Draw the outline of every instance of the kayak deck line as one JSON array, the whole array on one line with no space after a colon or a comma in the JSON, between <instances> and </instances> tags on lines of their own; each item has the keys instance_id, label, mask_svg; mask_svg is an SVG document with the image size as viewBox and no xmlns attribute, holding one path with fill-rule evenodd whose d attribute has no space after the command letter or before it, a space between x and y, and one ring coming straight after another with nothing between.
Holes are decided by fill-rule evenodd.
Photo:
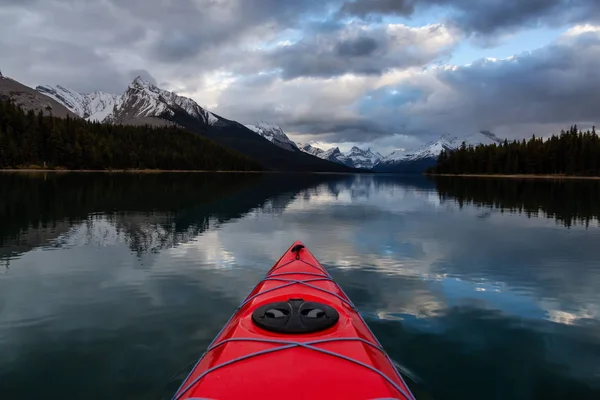
<instances>
[{"instance_id":1,"label":"kayak deck line","mask_svg":"<svg viewBox=\"0 0 600 400\"><path fill-rule=\"evenodd\" d=\"M301 347L316 351L343 359L365 367L378 374L385 379L392 385L405 397L412 398L391 379L381 371L369 365L340 354L316 347L313 345L337 341L359 341L371 346L384 353L384 350L376 345L362 338L338 338L324 339L308 342L287 341L272 339L244 338L233 338L227 339L212 346L207 352L214 350L215 348L228 342L241 341L249 341L273 344L280 344L283 346L263 350L258 352L248 354L239 358L230 360L205 371L193 381L185 388L181 392L174 400L178 400L192 387L206 375L222 367L256 356L284 350L296 347Z\"/></svg>"},{"instance_id":2,"label":"kayak deck line","mask_svg":"<svg viewBox=\"0 0 600 400\"><path fill-rule=\"evenodd\" d=\"M349 307L354 308L353 304L349 301L345 299L337 294L327 290L310 284L311 282L324 281L328 281L335 282L332 277L316 278L305 280L280 279L268 277L260 281L259 284L269 281L275 281L286 282L286 284L281 285L256 294L244 302L240 308L242 308L257 297L264 294L296 284L301 284L316 290L318 290L334 296L341 300L342 302L346 303Z\"/></svg>"},{"instance_id":3,"label":"kayak deck line","mask_svg":"<svg viewBox=\"0 0 600 400\"><path fill-rule=\"evenodd\" d=\"M300 258L300 252L306 247L297 241L269 271L263 279L257 283L251 292L235 311L228 321L218 333L184 380L171 400L180 400L204 379L214 372L228 366L263 355L299 348L340 359L365 368L377 374L396 390L402 397L397 400L415 399L400 373L393 366L393 362L346 294L340 286L336 284L331 275L323 268ZM353 316L360 320L370 335L368 339L356 336L352 337L348 336L315 339L311 337L301 337L307 340L280 339L268 337L222 337L226 330L233 330L242 326L242 317L247 317L249 313L247 309L258 297L297 285L334 297L350 310L354 312ZM392 366L391 370L395 371L395 378L391 377L375 366L349 356L317 346L332 343L341 343L348 342L360 343L375 350ZM206 368L198 374L198 366L205 360L212 357L216 359L218 355L210 355L222 350L226 344L257 343L274 346L246 353L215 364ZM298 271L278 272L277 271L297 261L309 266L319 272ZM315 282L328 282L334 285L339 294L323 287L315 286ZM294 258L284 263L280 263L290 251L296 254ZM260 291L268 282L276 282L280 284ZM306 277L306 279L283 278L297 275ZM232 328L231 324L234 319L238 319L238 325ZM304 299L290 299L289 302L296 301L304 304ZM277 330L271 332L294 333L291 331ZM295 297L309 294L302 292ZM322 330L327 328L317 328L316 331ZM328 304L320 305L331 308ZM247 314L241 315L244 309ZM263 307L270 306L268 302ZM196 396L187 399L200 398ZM336 318L334 324L338 322Z\"/></svg>"}]
</instances>

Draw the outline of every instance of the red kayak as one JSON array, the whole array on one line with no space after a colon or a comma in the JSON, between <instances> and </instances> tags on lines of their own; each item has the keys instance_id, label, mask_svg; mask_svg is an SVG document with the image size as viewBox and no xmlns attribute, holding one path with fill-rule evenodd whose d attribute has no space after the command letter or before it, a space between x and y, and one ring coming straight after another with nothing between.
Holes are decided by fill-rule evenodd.
<instances>
[{"instance_id":1,"label":"red kayak","mask_svg":"<svg viewBox=\"0 0 600 400\"><path fill-rule=\"evenodd\" d=\"M327 272L301 242L296 242L281 258L249 295L214 340L175 394L174 399L213 399L217 400L236 399L391 399L408 400L414 397L391 361L350 300Z\"/></svg>"}]
</instances>

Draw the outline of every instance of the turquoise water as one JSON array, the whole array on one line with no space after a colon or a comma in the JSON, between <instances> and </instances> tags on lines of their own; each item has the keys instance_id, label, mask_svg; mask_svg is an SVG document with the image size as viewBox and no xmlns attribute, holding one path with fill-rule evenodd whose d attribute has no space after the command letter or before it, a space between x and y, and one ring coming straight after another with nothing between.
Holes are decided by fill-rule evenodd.
<instances>
[{"instance_id":1,"label":"turquoise water","mask_svg":"<svg viewBox=\"0 0 600 400\"><path fill-rule=\"evenodd\" d=\"M437 399L600 399L600 191L598 182L451 180L430 181L422 177L329 175L243 174L0 174L0 382L1 399L146 399L169 398L186 373L171 375L197 359L247 293L294 240L303 240L349 295L390 355L418 381L420 390Z\"/></svg>"}]
</instances>

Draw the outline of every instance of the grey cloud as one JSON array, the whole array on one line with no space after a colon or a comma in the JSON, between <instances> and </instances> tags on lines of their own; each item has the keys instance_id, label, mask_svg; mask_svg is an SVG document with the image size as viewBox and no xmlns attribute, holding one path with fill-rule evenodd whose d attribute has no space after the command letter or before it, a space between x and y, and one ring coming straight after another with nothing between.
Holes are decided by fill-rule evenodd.
<instances>
[{"instance_id":1,"label":"grey cloud","mask_svg":"<svg viewBox=\"0 0 600 400\"><path fill-rule=\"evenodd\" d=\"M581 120L597 118L597 105L600 100L600 77L597 72L600 68L600 39L597 35L592 41L580 37L572 43L555 45L533 52L529 55L519 57L514 61L502 61L495 65L488 62L480 62L456 71L445 71L439 75L440 80L450 85L465 97L476 99L481 108L488 106L500 105L504 103L500 110L510 107L513 121L528 122L560 122L568 119Z\"/></svg>"},{"instance_id":2,"label":"grey cloud","mask_svg":"<svg viewBox=\"0 0 600 400\"><path fill-rule=\"evenodd\" d=\"M364 76L357 86L349 86L341 80L318 80L314 81L270 79L248 85L242 83L224 91L219 101L219 112L245 121L254 121L259 117L278 123L288 132L299 134L304 141L315 140L330 142L361 142L384 143L386 148L397 146L412 148L423 142L437 138L444 133L465 136L487 129L502 138L519 138L533 134L548 135L576 123L583 126L599 125L598 106L600 100L600 34L592 32L564 36L550 46L521 55L512 60L480 60L470 65L456 68L438 68L401 78L400 84L381 86L373 90L375 80Z\"/></svg>"},{"instance_id":3,"label":"grey cloud","mask_svg":"<svg viewBox=\"0 0 600 400\"><path fill-rule=\"evenodd\" d=\"M2 69L7 76L14 77L31 86L39 84L59 84L83 92L87 92L99 89L117 93L121 92L129 80L124 76L105 59L98 55L90 48L73 44L43 39L38 39L35 46L23 46L18 42L8 42L0 41L0 54L19 54L19 57L10 57L2 60Z\"/></svg>"},{"instance_id":4,"label":"grey cloud","mask_svg":"<svg viewBox=\"0 0 600 400\"><path fill-rule=\"evenodd\" d=\"M484 35L526 27L544 26L553 27L575 22L598 21L600 17L600 3L596 0L356 0L345 2L339 11L345 15L351 15L363 18L380 15L388 15L411 16L424 9L436 7L443 7L450 10L449 22L455 24L467 32Z\"/></svg>"},{"instance_id":5,"label":"grey cloud","mask_svg":"<svg viewBox=\"0 0 600 400\"><path fill-rule=\"evenodd\" d=\"M340 42L336 45L337 51L340 56L349 56L353 57L364 56L368 56L375 52L375 50L379 47L379 43L375 39L368 37L361 37L357 38Z\"/></svg>"},{"instance_id":6,"label":"grey cloud","mask_svg":"<svg viewBox=\"0 0 600 400\"><path fill-rule=\"evenodd\" d=\"M328 89L321 93L311 90L304 94L302 89L295 90L290 89L288 94L269 94L269 85L258 87L254 85L244 86L224 92L219 102L221 105L214 111L222 115L231 115L241 122L249 123L258 119L267 120L282 126L286 132L309 136L311 140L318 140L328 142L339 142L343 141L358 142L367 142L388 135L389 131L378 121L370 116L363 116L347 113L345 105L352 102L353 94L338 97L338 104L334 103L327 94ZM292 98L297 108L284 100ZM253 93L261 92L266 92L264 96L257 96Z\"/></svg>"},{"instance_id":7,"label":"grey cloud","mask_svg":"<svg viewBox=\"0 0 600 400\"><path fill-rule=\"evenodd\" d=\"M521 137L525 135L554 133L573 124L590 125L598 122L598 105L600 101L600 76L597 72L600 68L600 35L594 33L562 38L553 45L518 56L514 59L497 61L481 60L468 66L452 69L439 69L411 80L411 86L422 88L423 95L400 106L385 96L369 110L371 117L375 115L391 124L404 122L409 131L432 132L436 135L446 132L457 134L473 133L483 130L490 130L503 137ZM398 91L402 93L403 87L388 87Z\"/></svg>"},{"instance_id":8,"label":"grey cloud","mask_svg":"<svg viewBox=\"0 0 600 400\"><path fill-rule=\"evenodd\" d=\"M160 0L108 0L100 2L92 0L12 1L0 0L0 47L11 50L9 60L3 59L0 67L15 78L29 85L63 83L79 90L98 89L116 92L122 91L127 83L124 78L130 69L147 68L186 79L192 76L196 79L203 73L243 62L244 50L250 44L265 40L275 40L282 30L296 27L302 23L302 16L326 11L331 2L313 0L298 2L283 2L279 0L232 0L228 1L200 0L182 0L167 2ZM62 53L62 62L57 58L49 69L45 59L35 71L30 65L37 53ZM70 53L75 47L95 61L78 64L78 56ZM87 87L92 81L95 87Z\"/></svg>"},{"instance_id":9,"label":"grey cloud","mask_svg":"<svg viewBox=\"0 0 600 400\"><path fill-rule=\"evenodd\" d=\"M142 16L144 21L157 22L158 38L151 48L151 56L161 61L176 62L188 60L210 51L220 51L223 45L237 46L250 38L265 39L276 36L282 30L295 27L301 22L301 17L308 13L315 13L326 9L327 2L312 0L305 1L283 2L279 0L232 0L228 2L211 1L195 2L191 0L185 0L168 3L166 10L164 2L157 0L137 0L132 3L124 0L112 0L127 8L133 13L142 6L145 10ZM160 7L150 5L154 1L160 3Z\"/></svg>"},{"instance_id":10,"label":"grey cloud","mask_svg":"<svg viewBox=\"0 0 600 400\"><path fill-rule=\"evenodd\" d=\"M346 14L364 17L375 14L384 14L411 15L415 10L415 5L419 0L356 0L345 2L340 9L341 14Z\"/></svg>"},{"instance_id":11,"label":"grey cloud","mask_svg":"<svg viewBox=\"0 0 600 400\"><path fill-rule=\"evenodd\" d=\"M131 69L149 68L163 80L177 80L187 82L178 88L197 93L203 74L225 69L237 74L252 75L260 71L278 70L288 79L304 76L327 77L350 73L378 75L392 68L425 64L443 53L447 55L451 48L430 50L418 47L426 38L408 30L403 33L388 34L383 29L362 33L334 18L314 22L310 17L337 10L341 0L314 0L291 2L276 0L254 0L206 1L184 0L166 3L161 0L108 0L101 2L90 0L66 0L11 2L4 0L0 17L0 46L10 49L11 58L0 65L7 73L29 85L60 83L78 90L100 89L118 93L124 89ZM285 33L295 29L304 34L300 42L274 51L252 49L258 43L277 43ZM32 59L36 59L33 53L52 54L35 68L31 66ZM52 58L52 69L46 64Z\"/></svg>"},{"instance_id":12,"label":"grey cloud","mask_svg":"<svg viewBox=\"0 0 600 400\"><path fill-rule=\"evenodd\" d=\"M136 28L120 22L104 2L85 2L70 3L58 1L46 2L32 0L24 3L20 2L9 8L0 8L0 53L11 55L2 59L0 67L5 70L6 74L30 86L41 84L60 84L82 92L101 90L116 93L123 91L129 80L126 73L110 59L109 53L130 46L136 47L143 36ZM70 7L69 12L65 12L65 7Z\"/></svg>"},{"instance_id":13,"label":"grey cloud","mask_svg":"<svg viewBox=\"0 0 600 400\"><path fill-rule=\"evenodd\" d=\"M32 86L39 84L62 84L79 91L102 90L120 94L135 75L172 84L169 88L194 95L201 104L219 104L214 111L245 123L263 119L281 124L286 131L308 134L330 141L357 141L378 140L395 133L420 137L448 132L491 130L500 135L530 133L532 129L556 127L594 120L594 104L600 103L598 36L592 34L566 40L511 61L492 63L483 61L455 70L437 70L415 75L400 86L381 86L380 75L394 69L425 66L445 59L464 36L452 27L483 36L519 27L599 20L600 2L593 0L460 0L366 1L320 0L298 1L264 0L186 0L167 2L160 0L90 0L14 1L0 0L0 54L9 55L0 59L0 68L5 74ZM415 15L430 6L447 8L449 25L414 27L356 22L348 24L337 11L367 19L374 15ZM339 78L347 74L362 75L348 80ZM294 43L284 47L276 44L288 39ZM222 82L221 71L233 82ZM391 76L390 81L405 79ZM522 125L517 130L511 123Z\"/></svg>"},{"instance_id":14,"label":"grey cloud","mask_svg":"<svg viewBox=\"0 0 600 400\"><path fill-rule=\"evenodd\" d=\"M311 133L314 138L311 140L317 140L329 142L362 142L366 143L383 136L389 135L389 131L380 126L378 122L366 117L346 118L330 118L328 121L321 118L310 118L310 116L305 116L304 118L286 120L286 126L295 132L302 132Z\"/></svg>"},{"instance_id":15,"label":"grey cloud","mask_svg":"<svg viewBox=\"0 0 600 400\"><path fill-rule=\"evenodd\" d=\"M203 50L204 44L201 37L176 30L168 32L164 32L153 47L153 51L156 57L162 61L185 61L198 55Z\"/></svg>"},{"instance_id":16,"label":"grey cloud","mask_svg":"<svg viewBox=\"0 0 600 400\"><path fill-rule=\"evenodd\" d=\"M258 74L246 76L242 78L238 82L238 84L246 88L250 89L254 88L258 90L273 84L277 79L277 74L273 73L267 73L263 74Z\"/></svg>"},{"instance_id":17,"label":"grey cloud","mask_svg":"<svg viewBox=\"0 0 600 400\"><path fill-rule=\"evenodd\" d=\"M392 69L421 66L449 54L458 40L443 26L430 26L415 28L399 25L388 27L387 26L365 29L361 24L351 24L341 29L313 35L299 42L278 49L267 55L270 66L281 69L284 78L291 79L303 76L320 77L331 77L349 73L369 75L380 75Z\"/></svg>"},{"instance_id":18,"label":"grey cloud","mask_svg":"<svg viewBox=\"0 0 600 400\"><path fill-rule=\"evenodd\" d=\"M544 26L553 27L570 23L596 20L600 11L600 2L593 0L532 0L524 1L520 0L488 1L461 0L457 1L441 0L434 0L443 5L447 4L456 10L453 18L456 24L471 32L487 35L502 31L532 27Z\"/></svg>"}]
</instances>

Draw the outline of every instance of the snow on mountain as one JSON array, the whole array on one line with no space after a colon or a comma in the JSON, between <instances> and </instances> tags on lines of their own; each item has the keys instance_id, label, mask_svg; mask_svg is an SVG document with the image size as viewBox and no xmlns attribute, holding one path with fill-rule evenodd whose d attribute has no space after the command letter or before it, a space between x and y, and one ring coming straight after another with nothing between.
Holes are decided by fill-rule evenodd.
<instances>
[{"instance_id":1,"label":"snow on mountain","mask_svg":"<svg viewBox=\"0 0 600 400\"><path fill-rule=\"evenodd\" d=\"M352 167L353 166L351 160L344 153L340 151L339 147L335 147L317 155L319 158L330 161L335 162Z\"/></svg>"},{"instance_id":2,"label":"snow on mountain","mask_svg":"<svg viewBox=\"0 0 600 400\"><path fill-rule=\"evenodd\" d=\"M373 167L383 156L377 153L373 153L370 149L363 150L355 146L348 152L344 153L337 147L325 151L309 144L297 143L293 142L283 131L279 126L265 122L260 122L254 125L246 125L246 127L260 135L278 146L290 151L300 150L304 152L320 158L326 160L335 162L352 167L369 169Z\"/></svg>"},{"instance_id":3,"label":"snow on mountain","mask_svg":"<svg viewBox=\"0 0 600 400\"><path fill-rule=\"evenodd\" d=\"M457 139L448 135L444 135L436 141L427 144L411 151L395 151L380 160L382 164L393 164L403 162L409 162L429 158L437 158L443 149L450 150L457 147L456 143Z\"/></svg>"},{"instance_id":4,"label":"snow on mountain","mask_svg":"<svg viewBox=\"0 0 600 400\"><path fill-rule=\"evenodd\" d=\"M393 164L411 162L428 159L436 159L443 150L449 151L460 147L463 141L467 145L471 145L475 146L481 144L487 145L495 143L498 144L504 141L491 132L487 131L481 131L480 133L466 136L460 138L447 135L443 135L437 140L429 143L421 147L411 151L395 151L380 160L380 164Z\"/></svg>"},{"instance_id":5,"label":"snow on mountain","mask_svg":"<svg viewBox=\"0 0 600 400\"><path fill-rule=\"evenodd\" d=\"M383 157L380 153L374 153L368 148L367 150L363 150L355 146L345 155L352 162L352 166L356 168L370 169L374 167Z\"/></svg>"},{"instance_id":6,"label":"snow on mountain","mask_svg":"<svg viewBox=\"0 0 600 400\"><path fill-rule=\"evenodd\" d=\"M221 118L201 107L193 100L159 88L138 76L129 86L122 96L97 91L85 94L74 91L59 85L54 86L48 85L38 86L36 90L60 103L75 114L90 121L110 122L117 123L148 122L153 118L169 119L169 117L174 117L177 112L184 113L205 124L212 125L216 124Z\"/></svg>"},{"instance_id":7,"label":"snow on mountain","mask_svg":"<svg viewBox=\"0 0 600 400\"><path fill-rule=\"evenodd\" d=\"M297 145L300 150L304 152L318 157L319 155L320 154L324 152L322 149L315 147L310 144L306 143L307 144L298 142Z\"/></svg>"},{"instance_id":8,"label":"snow on mountain","mask_svg":"<svg viewBox=\"0 0 600 400\"><path fill-rule=\"evenodd\" d=\"M244 125L251 130L280 147L290 151L295 151L299 150L297 144L290 139L283 131L279 126L265 122L259 122L255 125Z\"/></svg>"},{"instance_id":9,"label":"snow on mountain","mask_svg":"<svg viewBox=\"0 0 600 400\"><path fill-rule=\"evenodd\" d=\"M129 86L121 98L118 100L113 113L107 117L107 122L124 122L137 119L154 118L163 118L174 117L177 111L183 111L190 116L203 122L208 125L215 125L220 119L220 118L199 106L195 101L189 98L177 95L176 93L163 90L139 77L137 77Z\"/></svg>"},{"instance_id":10,"label":"snow on mountain","mask_svg":"<svg viewBox=\"0 0 600 400\"><path fill-rule=\"evenodd\" d=\"M50 85L36 86L37 91L57 101L62 104L75 114L90 121L103 121L113 110L120 96L99 91L85 94L76 92L60 85L52 86Z\"/></svg>"},{"instance_id":11,"label":"snow on mountain","mask_svg":"<svg viewBox=\"0 0 600 400\"><path fill-rule=\"evenodd\" d=\"M383 157L381 154L372 152L370 149L364 150L354 146L350 151L345 153L340 150L339 147L332 148L326 151L308 144L298 143L298 147L302 151L317 157L349 166L355 168L372 169Z\"/></svg>"},{"instance_id":12,"label":"snow on mountain","mask_svg":"<svg viewBox=\"0 0 600 400\"><path fill-rule=\"evenodd\" d=\"M308 144L298 143L298 147L302 151L317 157L356 168L371 169L384 157L381 154L372 152L370 149L364 150L356 146L352 147L350 151L345 153L340 150L339 147L332 148L326 151Z\"/></svg>"}]
</instances>

